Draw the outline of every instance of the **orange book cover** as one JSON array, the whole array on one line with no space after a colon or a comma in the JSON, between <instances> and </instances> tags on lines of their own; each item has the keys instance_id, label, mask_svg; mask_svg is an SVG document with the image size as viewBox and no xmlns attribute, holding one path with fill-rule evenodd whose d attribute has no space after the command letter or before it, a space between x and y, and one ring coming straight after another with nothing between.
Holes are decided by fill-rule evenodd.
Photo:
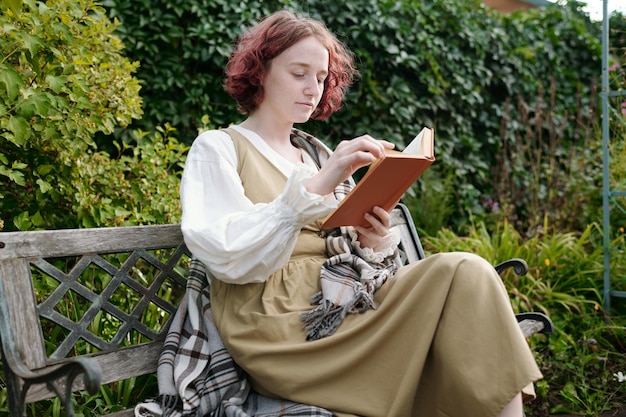
<instances>
[{"instance_id":1,"label":"orange book cover","mask_svg":"<svg viewBox=\"0 0 626 417\"><path fill-rule=\"evenodd\" d=\"M435 160L434 151L434 134L432 129L425 127L402 152L395 150L388 150L385 156L371 164L366 173L349 194L339 203L338 207L325 218L322 224L323 229L349 225L354 226L361 225L366 227L370 226L363 216L375 206L379 206L388 211L395 207L409 187L416 181Z\"/></svg>"}]
</instances>

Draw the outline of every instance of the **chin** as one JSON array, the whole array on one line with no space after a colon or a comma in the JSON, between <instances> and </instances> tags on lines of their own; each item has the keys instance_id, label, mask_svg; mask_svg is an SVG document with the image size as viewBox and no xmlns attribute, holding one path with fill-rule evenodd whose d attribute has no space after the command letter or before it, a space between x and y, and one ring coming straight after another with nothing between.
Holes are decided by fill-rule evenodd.
<instances>
[{"instance_id":1,"label":"chin","mask_svg":"<svg viewBox=\"0 0 626 417\"><path fill-rule=\"evenodd\" d=\"M310 119L310 115L309 115L305 117L298 117L294 119L294 123L296 124L300 124L308 122Z\"/></svg>"}]
</instances>

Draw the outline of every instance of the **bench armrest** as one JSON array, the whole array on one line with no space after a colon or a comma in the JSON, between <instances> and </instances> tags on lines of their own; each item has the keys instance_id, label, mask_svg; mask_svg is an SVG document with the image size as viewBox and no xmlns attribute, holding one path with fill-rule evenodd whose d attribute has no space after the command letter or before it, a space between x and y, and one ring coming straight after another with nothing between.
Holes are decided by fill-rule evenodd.
<instances>
[{"instance_id":1,"label":"bench armrest","mask_svg":"<svg viewBox=\"0 0 626 417\"><path fill-rule=\"evenodd\" d=\"M501 275L505 270L509 268L513 268L515 273L520 276L527 275L529 268L527 264L523 259L517 258L513 258L499 264L495 266L496 271Z\"/></svg>"},{"instance_id":2,"label":"bench armrest","mask_svg":"<svg viewBox=\"0 0 626 417\"><path fill-rule=\"evenodd\" d=\"M61 362L39 369L30 369L22 360L15 342L14 332L9 317L9 311L4 292L4 286L0 282L0 340L2 359L6 376L16 382L7 384L9 392L9 402L18 415L23 415L26 393L31 385L39 383L44 383L57 394L64 406L68 417L74 417L73 405L71 400L72 386L76 377L82 374L86 390L93 395L100 389L102 370L95 359L87 357L66 358ZM65 393L56 381L64 377Z\"/></svg>"}]
</instances>

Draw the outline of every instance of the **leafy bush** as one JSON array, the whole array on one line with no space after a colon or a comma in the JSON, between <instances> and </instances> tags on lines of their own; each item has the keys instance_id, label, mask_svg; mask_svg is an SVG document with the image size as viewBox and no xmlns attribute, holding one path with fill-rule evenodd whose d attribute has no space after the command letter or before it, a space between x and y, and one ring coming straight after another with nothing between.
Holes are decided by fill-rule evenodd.
<instances>
[{"instance_id":1,"label":"leafy bush","mask_svg":"<svg viewBox=\"0 0 626 417\"><path fill-rule=\"evenodd\" d=\"M142 81L142 96L144 100L144 118L133 123L132 128L151 132L157 126L168 123L175 127L184 143L189 144L196 135L203 115L209 115L216 125L225 126L239 117L234 101L227 95L222 87L224 69L235 39L245 26L280 7L284 2L274 0L259 2L234 2L230 0L152 0L146 1L102 0L102 5L107 8L109 16L122 22L116 32L125 44L125 55L133 61L141 62L136 76ZM127 131L119 130L117 138L128 139ZM108 146L108 140L100 138L99 142L104 146Z\"/></svg>"},{"instance_id":2,"label":"leafy bush","mask_svg":"<svg viewBox=\"0 0 626 417\"><path fill-rule=\"evenodd\" d=\"M233 102L222 89L223 69L238 33L267 13L285 7L306 13L323 21L355 52L361 76L350 91L344 108L327 122L311 121L304 127L333 146L343 139L366 133L404 145L424 124L436 128L438 161L432 168L435 178L454 178L448 189L453 193L444 221L461 228L469 214L491 216L489 201L512 202L519 220L539 210L523 227L532 228L540 225L544 212L550 215L592 203L582 193L588 191L568 175L558 177L566 192L542 206L533 203L544 197L542 190L520 199L518 190L536 183L549 190L556 171L537 177L546 168L538 163L533 171L527 171L522 153L504 153L504 146L517 150L531 134L539 142L558 134L556 148L548 149L555 169L569 168L571 154L586 144L585 138L595 133L588 121L596 119L597 96L594 84L599 77L600 45L592 24L575 4L571 7L550 6L508 15L491 12L479 0L465 1L369 0L346 2L273 0L261 2L234 3L229 0L202 1L154 0L139 2L104 0L110 16L122 21L117 32L125 43L127 56L142 63L136 75L142 80L146 115L134 124L147 131L167 121L178 130L182 142L189 144L195 135L202 115L208 114L217 127L242 119ZM504 170L517 184L515 190L498 181ZM597 175L591 174L591 186L596 186ZM429 200L433 198L427 191L419 198ZM425 202L426 207L438 206L438 202ZM597 160L590 169L601 170ZM100 138L105 147L109 138Z\"/></svg>"},{"instance_id":3,"label":"leafy bush","mask_svg":"<svg viewBox=\"0 0 626 417\"><path fill-rule=\"evenodd\" d=\"M601 183L601 165L598 120L599 97L598 93L601 45L589 30L589 22L579 17L577 10L546 8L540 13L522 13L505 20L505 30L510 35L508 48L514 58L505 63L504 72L511 75L510 84L516 94L506 97L505 106L500 109L500 148L492 171L493 193L489 197L508 213L518 230L526 231L541 226L543 215L549 215L551 226L567 230L583 230L588 223L597 217L600 199L594 198ZM592 67L565 64L585 61L594 62Z\"/></svg>"},{"instance_id":4,"label":"leafy bush","mask_svg":"<svg viewBox=\"0 0 626 417\"><path fill-rule=\"evenodd\" d=\"M77 160L75 173L72 177L72 186L75 191L72 208L80 227L117 226L143 224L163 224L176 223L180 221L181 210L178 192L181 174L188 148L174 137L175 131L171 126L157 127L154 133L138 131L133 132L135 143L118 145L118 157L112 159L105 151L89 152Z\"/></svg>"},{"instance_id":5,"label":"leafy bush","mask_svg":"<svg viewBox=\"0 0 626 417\"><path fill-rule=\"evenodd\" d=\"M602 302L602 291L597 288L597 280L603 270L602 246L593 240L592 232L597 229L592 224L579 238L573 233L550 232L547 223L541 228L542 232L529 239L523 239L510 223L505 221L496 225L495 230L488 230L486 224L481 222L469 229L467 236L458 236L449 229L442 229L434 236L424 237L424 247L431 252L464 251L478 254L496 264L512 258L520 258L526 260L530 268L529 273L521 278L509 271L503 274L503 278L511 293L513 306L516 312L537 310L552 314L554 309L562 309L568 312L580 312L583 304L598 304Z\"/></svg>"},{"instance_id":6,"label":"leafy bush","mask_svg":"<svg viewBox=\"0 0 626 417\"><path fill-rule=\"evenodd\" d=\"M131 75L138 65L121 56L122 43L113 33L115 27L104 14L104 9L91 0L51 0L45 3L29 0L22 2L3 2L3 11L0 17L0 136L0 177L4 180L0 189L0 217L5 221L6 229L27 228L69 227L75 224L68 214L73 194L72 180L77 170L77 163L94 144L93 137L97 132L111 133L116 125L126 126L131 119L141 116L141 100L138 95L139 83Z\"/></svg>"},{"instance_id":7,"label":"leafy bush","mask_svg":"<svg viewBox=\"0 0 626 417\"><path fill-rule=\"evenodd\" d=\"M551 226L557 230L583 230L590 223L601 217L601 196L597 192L602 182L601 139L598 133L598 124L590 118L598 112L594 100L591 109L581 102L574 117L566 124L553 112L555 90L543 93L549 97L538 97L538 105L532 110L520 99L507 110L507 119L510 114L515 114L521 126L512 136L505 126L513 120L503 122L502 146L492 170L493 195L485 205L488 216L496 220L505 217L519 230L530 236L536 228L542 226L544 216L549 216ZM566 125L577 126L574 136L579 137L575 144L569 142ZM482 216L487 221L488 217Z\"/></svg>"}]
</instances>

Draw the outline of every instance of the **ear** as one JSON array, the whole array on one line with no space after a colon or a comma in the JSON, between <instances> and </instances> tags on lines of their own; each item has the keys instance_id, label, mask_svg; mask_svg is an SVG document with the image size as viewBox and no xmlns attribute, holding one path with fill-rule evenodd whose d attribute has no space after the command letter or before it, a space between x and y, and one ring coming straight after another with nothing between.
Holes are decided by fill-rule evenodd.
<instances>
[{"instance_id":1,"label":"ear","mask_svg":"<svg viewBox=\"0 0 626 417\"><path fill-rule=\"evenodd\" d=\"M259 75L260 87L264 87L265 82L270 70L271 70L272 60L270 60L264 64L263 67L262 71Z\"/></svg>"}]
</instances>

